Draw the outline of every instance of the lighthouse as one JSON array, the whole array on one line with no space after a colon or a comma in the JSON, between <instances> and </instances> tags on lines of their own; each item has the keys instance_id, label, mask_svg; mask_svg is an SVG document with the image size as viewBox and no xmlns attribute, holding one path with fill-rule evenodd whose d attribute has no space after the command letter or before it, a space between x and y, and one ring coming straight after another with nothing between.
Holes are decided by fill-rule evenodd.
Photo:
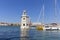
<instances>
[{"instance_id":1,"label":"lighthouse","mask_svg":"<svg viewBox=\"0 0 60 40\"><path fill-rule=\"evenodd\" d=\"M21 29L29 29L30 19L29 21L29 16L27 14L26 10L24 10L22 15L21 18Z\"/></svg>"}]
</instances>

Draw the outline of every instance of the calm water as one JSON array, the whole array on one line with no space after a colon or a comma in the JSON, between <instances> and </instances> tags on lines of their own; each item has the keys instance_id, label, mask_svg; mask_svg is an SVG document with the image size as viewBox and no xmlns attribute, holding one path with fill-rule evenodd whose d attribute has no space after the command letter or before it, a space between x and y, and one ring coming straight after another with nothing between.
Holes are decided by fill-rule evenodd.
<instances>
[{"instance_id":1,"label":"calm water","mask_svg":"<svg viewBox=\"0 0 60 40\"><path fill-rule=\"evenodd\" d=\"M25 30L22 32L20 29L20 27L13 26L15 27L11 26L13 27L9 26L11 27L5 26L0 26L0 40L60 40L60 31L39 31L35 29L31 29L27 31ZM25 35L25 37L21 37L21 35Z\"/></svg>"}]
</instances>

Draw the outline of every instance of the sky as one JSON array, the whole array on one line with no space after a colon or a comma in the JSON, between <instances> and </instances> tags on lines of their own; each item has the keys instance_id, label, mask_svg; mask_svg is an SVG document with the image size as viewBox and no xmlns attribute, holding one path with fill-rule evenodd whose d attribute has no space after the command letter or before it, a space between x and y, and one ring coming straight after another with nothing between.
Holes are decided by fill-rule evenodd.
<instances>
[{"instance_id":1,"label":"sky","mask_svg":"<svg viewBox=\"0 0 60 40\"><path fill-rule=\"evenodd\" d=\"M43 19L44 23L46 23L59 22L60 24L60 0L57 0L57 1L56 5L57 3L56 8L56 15L54 17L55 11L54 12L55 9L55 0L0 0L0 22L9 22L13 23L20 22L21 21L21 17L23 10L26 10L27 12L27 16L28 14L32 22L37 22L38 18L40 23L41 22L43 17L42 16L42 12L41 15L40 14L43 4L44 4L44 21ZM40 16L40 18L38 17ZM55 19L56 17L56 21Z\"/></svg>"}]
</instances>

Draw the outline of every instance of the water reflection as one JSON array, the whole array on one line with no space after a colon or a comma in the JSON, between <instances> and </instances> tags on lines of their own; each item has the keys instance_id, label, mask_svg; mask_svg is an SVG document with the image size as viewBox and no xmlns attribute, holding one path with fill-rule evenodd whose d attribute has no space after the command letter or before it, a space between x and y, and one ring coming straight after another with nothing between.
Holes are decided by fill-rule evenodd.
<instances>
[{"instance_id":1,"label":"water reflection","mask_svg":"<svg viewBox=\"0 0 60 40\"><path fill-rule=\"evenodd\" d=\"M28 40L29 38L29 29L21 29L21 40Z\"/></svg>"}]
</instances>

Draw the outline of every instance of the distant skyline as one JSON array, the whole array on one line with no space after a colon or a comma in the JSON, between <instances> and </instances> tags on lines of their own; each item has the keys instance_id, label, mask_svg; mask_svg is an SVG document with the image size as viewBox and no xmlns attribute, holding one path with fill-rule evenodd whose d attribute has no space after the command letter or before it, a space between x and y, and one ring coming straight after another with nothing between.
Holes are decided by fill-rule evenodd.
<instances>
[{"instance_id":1,"label":"distant skyline","mask_svg":"<svg viewBox=\"0 0 60 40\"><path fill-rule=\"evenodd\" d=\"M27 12L27 16L28 14L32 22L37 22L37 20L39 16L41 9L44 3L44 9L45 7L44 14L44 23L49 23L54 22L54 18L55 18L54 14L55 6L55 0L0 0L0 22L9 22L13 23L20 22L22 20L20 19L23 11L24 10L28 11ZM56 19L57 18L56 22L60 23L60 0L57 0L57 5L56 6L57 10L56 17L57 15ZM41 15L39 23L40 21L41 23L42 16L41 14L40 17Z\"/></svg>"}]
</instances>

